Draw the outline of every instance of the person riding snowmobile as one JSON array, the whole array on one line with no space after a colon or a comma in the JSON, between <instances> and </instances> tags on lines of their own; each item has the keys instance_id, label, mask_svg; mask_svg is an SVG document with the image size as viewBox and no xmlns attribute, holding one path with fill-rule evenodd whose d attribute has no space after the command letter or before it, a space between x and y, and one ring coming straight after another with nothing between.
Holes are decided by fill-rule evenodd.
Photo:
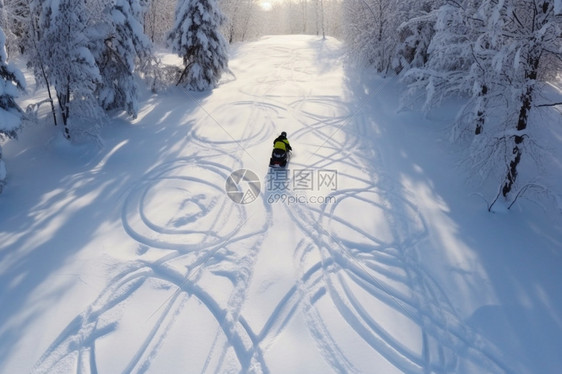
<instances>
[{"instance_id":1,"label":"person riding snowmobile","mask_svg":"<svg viewBox=\"0 0 562 374\"><path fill-rule=\"evenodd\" d=\"M287 138L287 134L284 130L273 142L274 146L274 149L279 149L287 152L292 150L292 148Z\"/></svg>"}]
</instances>

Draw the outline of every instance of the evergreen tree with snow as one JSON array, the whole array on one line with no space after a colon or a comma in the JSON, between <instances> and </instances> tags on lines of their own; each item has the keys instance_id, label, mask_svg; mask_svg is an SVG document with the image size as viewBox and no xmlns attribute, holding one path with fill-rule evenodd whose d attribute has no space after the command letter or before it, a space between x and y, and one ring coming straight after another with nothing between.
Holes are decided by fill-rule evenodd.
<instances>
[{"instance_id":1,"label":"evergreen tree with snow","mask_svg":"<svg viewBox=\"0 0 562 374\"><path fill-rule=\"evenodd\" d=\"M33 4L32 14L38 14L39 18L36 34L37 40L36 45L38 58L32 62L43 66L35 65L36 70L40 70L40 74L54 87L66 138L70 139L73 132L77 135L96 136L99 122L103 115L95 94L96 89L101 79L97 65L89 47L91 32L88 16L88 11L83 0L48 0L40 1L36 0Z\"/></svg>"},{"instance_id":2,"label":"evergreen tree with snow","mask_svg":"<svg viewBox=\"0 0 562 374\"><path fill-rule=\"evenodd\" d=\"M221 76L228 68L228 57L227 44L220 31L221 26L225 21L225 17L221 12L215 0L179 0L177 6L175 24L168 36L168 42L174 52L183 58L184 68L179 77L177 85L183 85L189 89L200 91L215 87Z\"/></svg>"},{"instance_id":3,"label":"evergreen tree with snow","mask_svg":"<svg viewBox=\"0 0 562 374\"><path fill-rule=\"evenodd\" d=\"M103 39L94 50L101 77L101 82L97 89L97 94L102 107L107 110L116 109L124 109L129 115L136 117L138 110L138 86L136 81L135 70L138 62L152 59L152 44L145 34L140 20L144 14L139 0L115 0L107 10L107 21L98 27L102 30Z\"/></svg>"},{"instance_id":4,"label":"evergreen tree with snow","mask_svg":"<svg viewBox=\"0 0 562 374\"><path fill-rule=\"evenodd\" d=\"M7 63L7 56L5 48L5 36L1 27L0 29L0 140L7 138L15 138L21 125L22 115L22 111L14 100L18 95L19 91L23 91L25 87L25 80L19 71L13 66ZM6 173L5 163L2 159L2 150L0 146L0 193L5 183Z\"/></svg>"}]
</instances>

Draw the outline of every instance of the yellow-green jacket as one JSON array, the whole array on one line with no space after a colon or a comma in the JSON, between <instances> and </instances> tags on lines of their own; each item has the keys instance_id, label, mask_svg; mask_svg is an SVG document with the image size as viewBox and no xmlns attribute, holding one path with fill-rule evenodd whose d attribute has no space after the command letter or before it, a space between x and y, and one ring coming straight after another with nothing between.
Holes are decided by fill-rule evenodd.
<instances>
[{"instance_id":1,"label":"yellow-green jacket","mask_svg":"<svg viewBox=\"0 0 562 374\"><path fill-rule=\"evenodd\" d=\"M288 140L286 137L279 136L279 137L274 140L274 149L280 149L285 151L289 151L292 150L292 149Z\"/></svg>"}]
</instances>

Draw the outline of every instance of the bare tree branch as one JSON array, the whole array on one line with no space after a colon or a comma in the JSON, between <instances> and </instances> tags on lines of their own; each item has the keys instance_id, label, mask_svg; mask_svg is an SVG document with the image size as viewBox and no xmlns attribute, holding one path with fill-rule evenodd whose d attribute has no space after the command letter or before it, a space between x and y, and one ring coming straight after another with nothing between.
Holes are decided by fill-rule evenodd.
<instances>
[{"instance_id":1,"label":"bare tree branch","mask_svg":"<svg viewBox=\"0 0 562 374\"><path fill-rule=\"evenodd\" d=\"M562 102L558 102L556 103L544 104L536 105L536 107L550 107L555 106L562 105Z\"/></svg>"}]
</instances>

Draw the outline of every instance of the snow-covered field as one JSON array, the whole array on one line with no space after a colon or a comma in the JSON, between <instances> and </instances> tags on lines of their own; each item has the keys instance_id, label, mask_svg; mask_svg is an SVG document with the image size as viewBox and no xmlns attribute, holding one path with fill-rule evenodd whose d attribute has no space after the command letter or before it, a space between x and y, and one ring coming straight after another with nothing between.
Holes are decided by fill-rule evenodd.
<instances>
[{"instance_id":1,"label":"snow-covered field","mask_svg":"<svg viewBox=\"0 0 562 374\"><path fill-rule=\"evenodd\" d=\"M10 178L0 198L0 373L7 373L384 373L559 373L562 368L562 216L554 209L543 210L523 200L507 213L488 213L482 199L475 196L444 129L454 114L446 108L425 118L417 112L397 111L400 83L344 68L342 45L335 40L304 36L275 36L234 47L229 65L234 73L210 94L189 93L176 89L145 98L138 118L132 123L116 118L103 131L104 144L68 145L55 128L29 129L3 147ZM267 166L273 139L285 129L295 150L288 171L269 172ZM246 204L233 202L242 196L224 191L238 184ZM561 131L551 138L560 143ZM251 194L259 181L259 195Z\"/></svg>"}]
</instances>

